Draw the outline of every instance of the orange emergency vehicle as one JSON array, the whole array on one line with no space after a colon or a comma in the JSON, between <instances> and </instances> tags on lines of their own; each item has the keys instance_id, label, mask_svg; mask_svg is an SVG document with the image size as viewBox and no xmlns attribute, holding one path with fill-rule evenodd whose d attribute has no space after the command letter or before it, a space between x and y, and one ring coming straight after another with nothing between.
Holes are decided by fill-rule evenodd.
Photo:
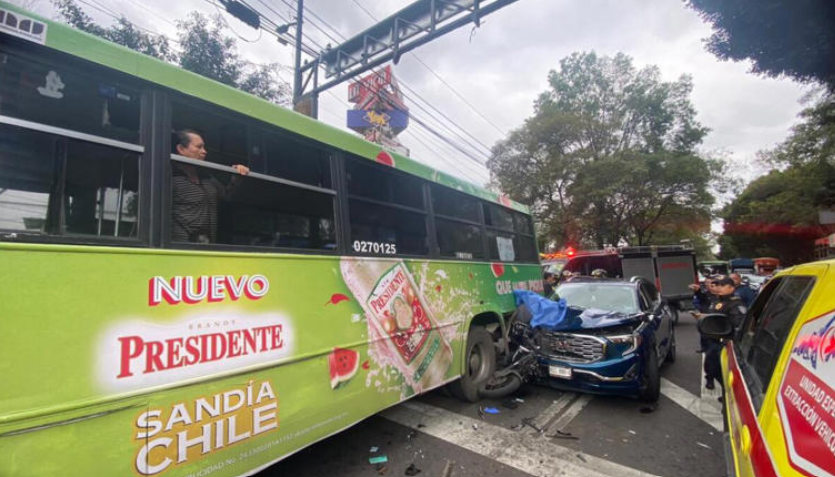
<instances>
[{"instance_id":1,"label":"orange emergency vehicle","mask_svg":"<svg viewBox=\"0 0 835 477\"><path fill-rule=\"evenodd\" d=\"M736 330L725 315L708 315L699 321L699 329L706 335L727 340L722 356L727 426L726 447L730 475L766 477L835 476L835 292L835 259L796 266L780 272L764 287L748 312L743 323Z\"/></svg>"}]
</instances>

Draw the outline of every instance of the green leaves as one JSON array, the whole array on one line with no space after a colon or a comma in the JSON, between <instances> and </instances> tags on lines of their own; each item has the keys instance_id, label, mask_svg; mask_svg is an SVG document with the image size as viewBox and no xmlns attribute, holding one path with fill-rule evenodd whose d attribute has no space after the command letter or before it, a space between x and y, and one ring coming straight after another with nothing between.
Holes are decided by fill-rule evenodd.
<instances>
[{"instance_id":1,"label":"green leaves","mask_svg":"<svg viewBox=\"0 0 835 477\"><path fill-rule=\"evenodd\" d=\"M835 86L835 63L831 60L835 54L835 11L830 0L765 0L684 0L686 4L697 11L705 21L711 24L714 32L706 43L708 50L721 59L734 61L751 60L753 72L775 77L785 75L802 82L817 81L827 85L831 91Z\"/></svg>"},{"instance_id":2,"label":"green leaves","mask_svg":"<svg viewBox=\"0 0 835 477\"><path fill-rule=\"evenodd\" d=\"M530 204L548 241L599 246L623 243L649 244L659 230L672 227L689 228L694 236L708 230L712 198L708 193L708 184L718 171L715 164L698 156L694 151L708 131L695 120L696 112L689 99L693 87L690 78L685 76L674 82L663 82L658 67L635 68L630 57L621 53L613 57L600 57L593 53L575 53L560 61L560 68L549 73L550 90L541 93L535 103L535 114L496 146L488 163L495 185L515 199Z\"/></svg>"}]
</instances>

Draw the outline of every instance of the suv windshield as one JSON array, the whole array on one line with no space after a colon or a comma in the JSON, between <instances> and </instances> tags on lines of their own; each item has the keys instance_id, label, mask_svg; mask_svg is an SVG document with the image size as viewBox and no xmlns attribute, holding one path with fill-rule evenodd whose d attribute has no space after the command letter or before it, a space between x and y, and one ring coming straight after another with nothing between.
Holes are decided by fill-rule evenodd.
<instances>
[{"instance_id":1,"label":"suv windshield","mask_svg":"<svg viewBox=\"0 0 835 477\"><path fill-rule=\"evenodd\" d=\"M637 297L633 286L626 284L569 283L558 286L556 291L560 298L564 298L569 306L598 309L628 313L636 313L640 311L637 301Z\"/></svg>"}]
</instances>

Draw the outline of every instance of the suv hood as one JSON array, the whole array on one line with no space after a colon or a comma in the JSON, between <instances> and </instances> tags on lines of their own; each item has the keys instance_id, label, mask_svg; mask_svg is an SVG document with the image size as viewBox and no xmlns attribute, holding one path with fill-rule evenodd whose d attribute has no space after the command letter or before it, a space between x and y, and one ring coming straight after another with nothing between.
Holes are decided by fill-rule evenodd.
<instances>
[{"instance_id":1,"label":"suv hood","mask_svg":"<svg viewBox=\"0 0 835 477\"><path fill-rule=\"evenodd\" d=\"M631 324L641 321L641 313L627 313L591 308L586 309L568 306L565 320L558 329L568 331L607 328L622 325Z\"/></svg>"}]
</instances>

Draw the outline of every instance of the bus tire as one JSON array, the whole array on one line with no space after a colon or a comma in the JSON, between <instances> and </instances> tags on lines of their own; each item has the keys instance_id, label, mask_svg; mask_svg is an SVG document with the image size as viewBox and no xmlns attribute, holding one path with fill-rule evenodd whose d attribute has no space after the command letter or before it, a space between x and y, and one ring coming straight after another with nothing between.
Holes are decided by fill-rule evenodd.
<instances>
[{"instance_id":1,"label":"bus tire","mask_svg":"<svg viewBox=\"0 0 835 477\"><path fill-rule=\"evenodd\" d=\"M476 326L471 328L468 334L466 344L466 352L464 356L464 372L459 380L450 383L449 388L454 396L466 402L476 402L480 399L479 390L493 374L496 368L496 360L495 349L491 335L482 327Z\"/></svg>"}]
</instances>

